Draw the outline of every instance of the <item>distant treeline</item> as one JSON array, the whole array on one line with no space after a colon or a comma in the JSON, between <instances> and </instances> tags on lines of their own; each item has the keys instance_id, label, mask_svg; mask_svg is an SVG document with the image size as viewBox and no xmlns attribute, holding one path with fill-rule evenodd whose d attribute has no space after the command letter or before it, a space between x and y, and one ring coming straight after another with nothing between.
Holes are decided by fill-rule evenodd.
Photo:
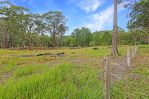
<instances>
[{"instance_id":1,"label":"distant treeline","mask_svg":"<svg viewBox=\"0 0 149 99\"><path fill-rule=\"evenodd\" d=\"M78 29L78 28L74 30L74 32L69 36L65 36L63 42L64 46L75 47L80 47L97 46L102 46L111 45L112 41L112 30L110 31L98 31L91 33L89 29L83 27L82 29ZM148 32L142 31L131 31L125 32L124 29L119 28L118 31L119 29L118 36L118 44L121 45L129 45L137 43L140 44L148 44L149 42L148 36Z\"/></svg>"},{"instance_id":2,"label":"distant treeline","mask_svg":"<svg viewBox=\"0 0 149 99\"><path fill-rule=\"evenodd\" d=\"M72 35L67 35L59 37L56 37L56 46L59 47L81 47L98 46L102 46L111 45L112 41L112 30L110 31L97 31L92 33L88 28L84 28L84 27L80 29L75 29L73 33L70 34ZM129 45L137 43L142 44L148 44L149 42L148 35L147 33L142 31L142 32L137 31L133 32L126 32L123 30L118 32L118 39L119 45ZM31 34L31 42L30 42L32 47L52 47L52 45L51 36L47 35L41 35L37 34L33 33L35 34ZM19 35L17 35L10 37L9 46L10 47L22 47L22 43L19 37ZM26 34L23 43L23 47L29 47L29 39L27 35ZM1 46L2 48L2 45Z\"/></svg>"},{"instance_id":3,"label":"distant treeline","mask_svg":"<svg viewBox=\"0 0 149 99\"><path fill-rule=\"evenodd\" d=\"M59 47L83 47L94 46L107 45L111 45L112 39L112 30L108 31L97 31L92 33L88 28L83 27L79 29L79 28L74 29L74 31L68 35L64 35L68 28L66 25L67 20L61 11L48 11L47 13L39 14L32 14L30 10L23 7L17 6L14 5L9 2L3 1L5 2L0 2L0 48L4 48L19 47L23 48L26 47L30 49L33 47L54 47L52 48ZM129 27L134 29L133 30L133 31L128 30L128 32L125 32L124 29L123 29L119 27L118 30L118 42L123 45L126 44L132 44L136 43L145 44L149 43L148 29L146 32L144 29L139 29L135 30L133 26L135 25L129 23Z\"/></svg>"}]
</instances>

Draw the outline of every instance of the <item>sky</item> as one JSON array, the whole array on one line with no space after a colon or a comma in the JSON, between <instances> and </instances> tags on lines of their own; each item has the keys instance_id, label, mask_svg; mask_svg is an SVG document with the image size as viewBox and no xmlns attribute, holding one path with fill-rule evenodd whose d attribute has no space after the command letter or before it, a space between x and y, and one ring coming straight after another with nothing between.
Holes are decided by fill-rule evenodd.
<instances>
[{"instance_id":1,"label":"sky","mask_svg":"<svg viewBox=\"0 0 149 99\"><path fill-rule=\"evenodd\" d=\"M113 26L113 0L9 0L14 4L19 6L23 6L29 9L34 13L44 13L50 10L56 10L61 11L63 12L65 17L68 19L67 24L67 25L69 29L67 32L67 34L69 34L76 28L86 27L90 29L93 32L97 30L98 31L108 30L112 30ZM127 17L129 10L126 8L121 7L123 6L118 6L118 25L126 30L127 30L127 23L129 18Z\"/></svg>"}]
</instances>

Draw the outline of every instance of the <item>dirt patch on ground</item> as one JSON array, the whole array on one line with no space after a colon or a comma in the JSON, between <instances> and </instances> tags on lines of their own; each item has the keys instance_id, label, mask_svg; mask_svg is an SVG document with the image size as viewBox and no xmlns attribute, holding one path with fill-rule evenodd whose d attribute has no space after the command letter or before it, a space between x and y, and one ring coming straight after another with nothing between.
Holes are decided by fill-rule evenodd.
<instances>
[{"instance_id":1,"label":"dirt patch on ground","mask_svg":"<svg viewBox=\"0 0 149 99\"><path fill-rule=\"evenodd\" d=\"M5 81L13 74L14 68L11 72L7 72L2 75L0 81L0 85L5 83Z\"/></svg>"},{"instance_id":2,"label":"dirt patch on ground","mask_svg":"<svg viewBox=\"0 0 149 99\"><path fill-rule=\"evenodd\" d=\"M147 61L147 57L146 57L143 55L137 55L133 60L133 66L137 66L139 64L143 63Z\"/></svg>"}]
</instances>

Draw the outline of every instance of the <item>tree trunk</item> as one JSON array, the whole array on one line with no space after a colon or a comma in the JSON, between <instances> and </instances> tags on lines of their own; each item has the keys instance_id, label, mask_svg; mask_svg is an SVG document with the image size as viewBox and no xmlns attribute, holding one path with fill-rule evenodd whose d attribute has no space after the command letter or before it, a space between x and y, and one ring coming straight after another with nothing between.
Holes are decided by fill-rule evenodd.
<instances>
[{"instance_id":1,"label":"tree trunk","mask_svg":"<svg viewBox=\"0 0 149 99\"><path fill-rule=\"evenodd\" d=\"M29 50L31 50L31 45L32 47L31 40L31 33L29 33Z\"/></svg>"},{"instance_id":2,"label":"tree trunk","mask_svg":"<svg viewBox=\"0 0 149 99\"><path fill-rule=\"evenodd\" d=\"M55 37L56 33L54 32L52 36L52 48L54 49L56 45L56 42L55 39L56 41Z\"/></svg>"},{"instance_id":3,"label":"tree trunk","mask_svg":"<svg viewBox=\"0 0 149 99\"><path fill-rule=\"evenodd\" d=\"M61 33L60 42L60 46L63 47L64 46L63 41L63 33Z\"/></svg>"},{"instance_id":4,"label":"tree trunk","mask_svg":"<svg viewBox=\"0 0 149 99\"><path fill-rule=\"evenodd\" d=\"M3 36L3 48L8 48L9 47L8 42L8 33L4 33Z\"/></svg>"},{"instance_id":5,"label":"tree trunk","mask_svg":"<svg viewBox=\"0 0 149 99\"><path fill-rule=\"evenodd\" d=\"M23 50L24 46L24 35L22 33L21 38L21 47Z\"/></svg>"},{"instance_id":6,"label":"tree trunk","mask_svg":"<svg viewBox=\"0 0 149 99\"><path fill-rule=\"evenodd\" d=\"M117 0L114 0L114 11L113 24L113 28L112 41L112 55L115 57L119 55L117 47L117 36L118 32L117 27Z\"/></svg>"}]
</instances>

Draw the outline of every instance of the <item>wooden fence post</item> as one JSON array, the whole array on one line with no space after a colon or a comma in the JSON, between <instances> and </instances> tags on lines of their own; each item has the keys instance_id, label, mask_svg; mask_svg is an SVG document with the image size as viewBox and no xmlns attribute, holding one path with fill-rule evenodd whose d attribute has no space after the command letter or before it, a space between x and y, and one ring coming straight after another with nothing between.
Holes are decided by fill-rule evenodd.
<instances>
[{"instance_id":1,"label":"wooden fence post","mask_svg":"<svg viewBox=\"0 0 149 99\"><path fill-rule=\"evenodd\" d=\"M104 99L110 99L110 81L109 77L110 77L109 69L109 65L108 58L106 56L104 59Z\"/></svg>"},{"instance_id":2,"label":"wooden fence post","mask_svg":"<svg viewBox=\"0 0 149 99\"><path fill-rule=\"evenodd\" d=\"M131 59L131 49L129 48L127 52L127 66L130 67Z\"/></svg>"},{"instance_id":3,"label":"wooden fence post","mask_svg":"<svg viewBox=\"0 0 149 99\"><path fill-rule=\"evenodd\" d=\"M135 56L135 47L132 47L132 60Z\"/></svg>"}]
</instances>

